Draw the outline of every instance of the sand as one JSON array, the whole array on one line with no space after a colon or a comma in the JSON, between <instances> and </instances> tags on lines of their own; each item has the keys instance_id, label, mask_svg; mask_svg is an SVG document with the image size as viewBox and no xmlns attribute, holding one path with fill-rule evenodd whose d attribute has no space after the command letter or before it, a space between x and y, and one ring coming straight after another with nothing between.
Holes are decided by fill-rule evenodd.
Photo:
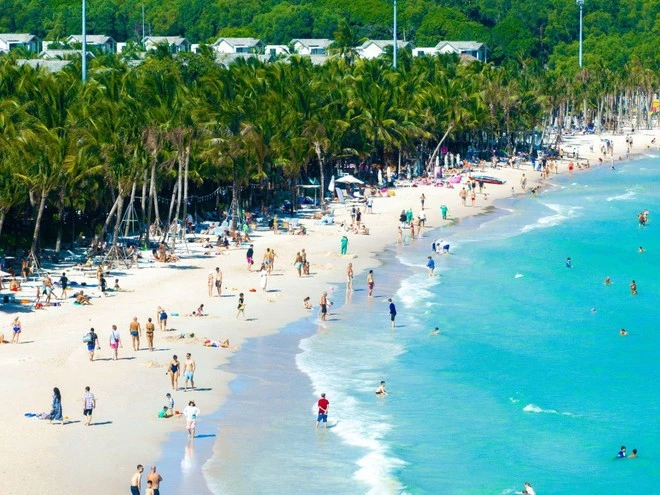
<instances>
[{"instance_id":1,"label":"sand","mask_svg":"<svg viewBox=\"0 0 660 495\"><path fill-rule=\"evenodd\" d=\"M0 440L5 454L0 465L3 493L29 494L46 492L52 494L127 493L131 476L138 462L148 467L158 460L169 432L185 429L183 418L156 419L168 391L172 392L179 411L193 398L201 411L198 434L204 429L204 416L216 411L227 398L231 377L222 366L245 340L272 333L309 313L302 305L303 297L310 296L316 312L321 293L333 283L344 283L346 265L353 262L356 287L366 285L366 271L374 268L378 294L378 254L385 246L396 241L399 212L410 207L417 214L420 209L420 194L425 193L427 220L422 239L413 240L431 245L432 237L425 233L464 217L489 211L496 199L511 196L511 186L521 195L520 176L526 174L528 191L540 182L540 174L527 165L520 169L486 169L487 174L508 180L506 186L486 185L487 198L478 194L475 206L461 206L458 188L428 186L397 188L394 197L375 198L373 214L363 214L363 221L370 230L370 235L349 234L348 255L340 256L340 221L350 219L348 207L336 206L336 225L317 225L315 221L303 221L309 235L297 236L258 230L254 235L255 257L258 263L269 246L277 254L273 275L269 277L268 292L261 292L258 274L246 271L245 248L229 250L218 256L205 256L201 248L193 246L178 263L112 273L108 278L109 286L119 277L121 287L130 291L94 298L92 306L75 306L70 303L34 312L23 306L2 305L0 317L5 340L11 339L12 311L19 310L23 329L20 345L0 345L0 395L3 399ZM203 302L209 317L170 316L167 332L155 331L155 352L147 351L144 333L139 352L133 352L127 326L135 315L143 326L149 316L157 323L156 310L160 305L170 313L189 314ZM171 391L166 366L174 353L182 360L189 351L197 363L196 392ZM48 412L54 386L62 391L64 415L69 419L64 426L24 417L24 413ZM598 166L599 136L569 136L563 148L579 147L581 156ZM650 145L652 136L660 138L658 131L636 131L632 154L657 153L657 145ZM84 427L82 420L84 386L90 386L98 401L91 427ZM208 297L207 274L218 265L224 271L223 297ZM101 348L95 362L90 362L82 338L92 326L98 331ZM305 247L311 264L311 276L298 278L294 265L295 253ZM118 326L123 342L119 361L112 361L108 341L112 323ZM615 161L626 159L625 136L614 136ZM245 292L247 322L235 319L239 292ZM218 340L229 338L232 349L203 347L203 338ZM442 221L439 206L448 205L450 219ZM68 270L71 280L94 282ZM567 174L567 158L559 166L560 175ZM167 489L167 472L163 472L163 488ZM98 296L94 289L86 291Z\"/></svg>"}]
</instances>

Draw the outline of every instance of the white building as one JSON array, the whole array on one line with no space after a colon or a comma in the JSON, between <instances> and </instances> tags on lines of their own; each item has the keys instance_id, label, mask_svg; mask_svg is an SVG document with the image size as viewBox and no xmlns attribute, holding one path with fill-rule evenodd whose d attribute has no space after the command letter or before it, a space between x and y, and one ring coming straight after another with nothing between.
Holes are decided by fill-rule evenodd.
<instances>
[{"instance_id":1,"label":"white building","mask_svg":"<svg viewBox=\"0 0 660 495\"><path fill-rule=\"evenodd\" d=\"M38 37L34 35L23 33L2 33L0 36L0 53L4 52L7 53L16 48L22 48L28 51L36 53L39 52L40 46L40 41Z\"/></svg>"},{"instance_id":2,"label":"white building","mask_svg":"<svg viewBox=\"0 0 660 495\"><path fill-rule=\"evenodd\" d=\"M177 36L148 36L143 39L143 44L146 51L155 50L158 45L165 44L169 47L170 53L174 55L180 52L191 52L191 43L185 38Z\"/></svg>"},{"instance_id":3,"label":"white building","mask_svg":"<svg viewBox=\"0 0 660 495\"><path fill-rule=\"evenodd\" d=\"M394 43L393 40L367 40L356 50L359 56L366 59L370 59L379 57L383 55L388 47L393 47ZM411 42L403 41L397 41L397 46L398 50L405 50L412 51L413 45Z\"/></svg>"},{"instance_id":4,"label":"white building","mask_svg":"<svg viewBox=\"0 0 660 495\"><path fill-rule=\"evenodd\" d=\"M253 38L219 38L213 45L214 50L221 54L244 53L260 53L265 46L261 40Z\"/></svg>"},{"instance_id":5,"label":"white building","mask_svg":"<svg viewBox=\"0 0 660 495\"><path fill-rule=\"evenodd\" d=\"M272 57L283 55L285 56L290 54L289 47L285 45L266 45L264 51L265 54Z\"/></svg>"},{"instance_id":6,"label":"white building","mask_svg":"<svg viewBox=\"0 0 660 495\"><path fill-rule=\"evenodd\" d=\"M104 35L86 35L87 49L96 49L103 53L116 53L117 49L116 48L117 43L112 37ZM82 44L82 35L71 35L66 40L69 45L74 44Z\"/></svg>"},{"instance_id":7,"label":"white building","mask_svg":"<svg viewBox=\"0 0 660 495\"><path fill-rule=\"evenodd\" d=\"M484 63L487 62L488 47L483 43L472 41L442 41L437 44L435 48L438 53L455 53L459 55L469 55Z\"/></svg>"},{"instance_id":8,"label":"white building","mask_svg":"<svg viewBox=\"0 0 660 495\"><path fill-rule=\"evenodd\" d=\"M300 55L327 55L327 50L333 42L333 40L327 39L293 39L290 44L292 45L296 53Z\"/></svg>"}]
</instances>

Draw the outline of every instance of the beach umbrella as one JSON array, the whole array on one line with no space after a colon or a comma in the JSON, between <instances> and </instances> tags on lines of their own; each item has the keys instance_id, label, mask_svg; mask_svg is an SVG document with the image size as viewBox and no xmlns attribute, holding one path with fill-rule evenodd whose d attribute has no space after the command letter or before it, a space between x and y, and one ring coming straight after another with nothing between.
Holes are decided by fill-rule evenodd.
<instances>
[{"instance_id":1,"label":"beach umbrella","mask_svg":"<svg viewBox=\"0 0 660 495\"><path fill-rule=\"evenodd\" d=\"M330 182L328 186L328 191L334 193L335 187L335 178L333 174L330 181Z\"/></svg>"},{"instance_id":2,"label":"beach umbrella","mask_svg":"<svg viewBox=\"0 0 660 495\"><path fill-rule=\"evenodd\" d=\"M364 184L364 182L349 174L348 174L336 180L336 183L349 184Z\"/></svg>"}]
</instances>

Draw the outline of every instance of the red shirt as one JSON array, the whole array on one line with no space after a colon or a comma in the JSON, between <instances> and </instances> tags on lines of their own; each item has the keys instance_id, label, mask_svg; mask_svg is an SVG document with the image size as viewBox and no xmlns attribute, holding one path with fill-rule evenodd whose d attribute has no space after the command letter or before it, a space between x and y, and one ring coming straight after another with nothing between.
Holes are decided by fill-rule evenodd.
<instances>
[{"instance_id":1,"label":"red shirt","mask_svg":"<svg viewBox=\"0 0 660 495\"><path fill-rule=\"evenodd\" d=\"M322 398L318 400L319 414L327 414L327 410L329 405L329 401L326 398Z\"/></svg>"}]
</instances>

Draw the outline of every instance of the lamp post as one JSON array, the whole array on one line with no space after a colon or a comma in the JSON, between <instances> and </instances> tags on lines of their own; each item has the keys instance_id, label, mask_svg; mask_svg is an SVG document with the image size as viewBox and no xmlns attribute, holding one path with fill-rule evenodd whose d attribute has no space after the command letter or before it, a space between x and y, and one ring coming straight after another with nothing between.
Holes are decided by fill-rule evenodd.
<instances>
[{"instance_id":1,"label":"lamp post","mask_svg":"<svg viewBox=\"0 0 660 495\"><path fill-rule=\"evenodd\" d=\"M397 0L393 0L393 11L394 15L393 22L393 67L395 70L397 67Z\"/></svg>"},{"instance_id":2,"label":"lamp post","mask_svg":"<svg viewBox=\"0 0 660 495\"><path fill-rule=\"evenodd\" d=\"M82 82L85 83L86 81L86 68L87 70L86 63L86 0L82 0Z\"/></svg>"},{"instance_id":3,"label":"lamp post","mask_svg":"<svg viewBox=\"0 0 660 495\"><path fill-rule=\"evenodd\" d=\"M582 20L583 14L583 7L586 0L576 0L576 4L578 5L579 9L579 65L580 69L583 65L582 60L582 50L583 28L583 24Z\"/></svg>"}]
</instances>

